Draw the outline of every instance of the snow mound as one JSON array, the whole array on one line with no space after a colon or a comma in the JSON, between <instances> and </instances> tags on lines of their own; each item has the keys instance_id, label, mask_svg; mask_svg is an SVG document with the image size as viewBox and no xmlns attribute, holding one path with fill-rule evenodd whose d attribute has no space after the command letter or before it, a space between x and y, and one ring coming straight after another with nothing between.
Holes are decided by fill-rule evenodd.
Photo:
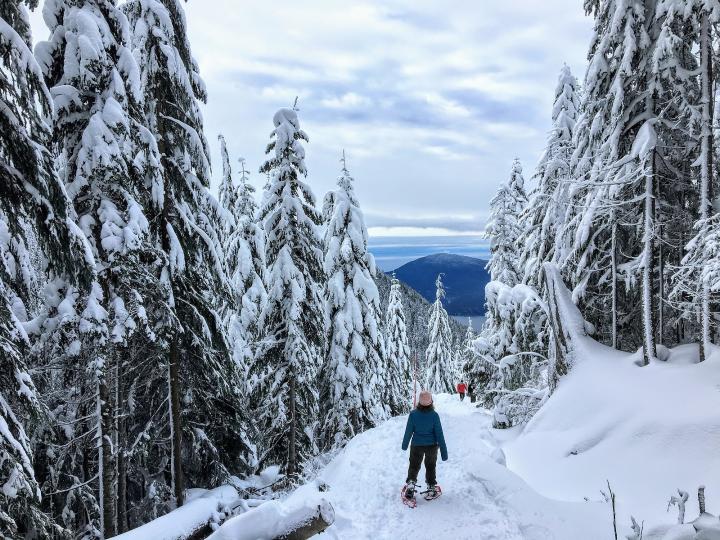
<instances>
[{"instance_id":1,"label":"snow mound","mask_svg":"<svg viewBox=\"0 0 720 540\"><path fill-rule=\"evenodd\" d=\"M687 509L687 520L698 516L696 493L698 486L708 484L707 507L709 511L720 512L720 486L713 484L720 475L720 406L720 349L714 348L707 362L697 363L697 346L683 346L667 351L664 361L655 361L645 368L635 365L639 355L623 353L598 345L592 346L588 338L582 346L583 357L560 383L557 389L519 436L504 446L509 467L545 496L569 501L601 500L608 480L617 496L619 524L626 530L632 515L648 524L675 523L677 511L666 512L668 500L679 488L691 493Z\"/></svg>"}]
</instances>

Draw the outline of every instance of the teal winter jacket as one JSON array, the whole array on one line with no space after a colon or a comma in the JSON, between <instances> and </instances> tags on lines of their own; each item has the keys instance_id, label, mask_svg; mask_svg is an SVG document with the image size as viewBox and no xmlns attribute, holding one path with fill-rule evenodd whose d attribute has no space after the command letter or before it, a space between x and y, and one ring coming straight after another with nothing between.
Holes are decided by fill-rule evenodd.
<instances>
[{"instance_id":1,"label":"teal winter jacket","mask_svg":"<svg viewBox=\"0 0 720 540\"><path fill-rule=\"evenodd\" d=\"M441 459L445 462L448 458L448 454L441 423L438 413L433 410L425 410L415 409L409 414L402 444L402 449L407 450L412 438L412 446L431 446L438 445L441 453Z\"/></svg>"}]
</instances>

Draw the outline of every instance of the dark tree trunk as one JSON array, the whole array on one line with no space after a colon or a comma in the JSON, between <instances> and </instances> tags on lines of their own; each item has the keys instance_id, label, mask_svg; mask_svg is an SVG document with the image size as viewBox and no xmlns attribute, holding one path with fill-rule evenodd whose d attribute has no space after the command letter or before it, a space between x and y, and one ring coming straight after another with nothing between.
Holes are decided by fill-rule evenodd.
<instances>
[{"instance_id":1,"label":"dark tree trunk","mask_svg":"<svg viewBox=\"0 0 720 540\"><path fill-rule=\"evenodd\" d=\"M182 453L182 430L180 404L179 377L179 357L177 340L177 336L174 336L170 346L169 363L169 387L170 419L172 438L172 445L171 454L172 466L173 488L177 506L182 506L184 502L183 490Z\"/></svg>"},{"instance_id":2,"label":"dark tree trunk","mask_svg":"<svg viewBox=\"0 0 720 540\"><path fill-rule=\"evenodd\" d=\"M98 378L99 420L98 433L99 439L99 458L102 471L100 479L101 485L102 523L102 532L105 539L116 535L114 513L115 504L113 494L114 481L112 454L112 442L111 438L112 428L112 417L109 388L104 373Z\"/></svg>"},{"instance_id":3,"label":"dark tree trunk","mask_svg":"<svg viewBox=\"0 0 720 540\"><path fill-rule=\"evenodd\" d=\"M291 371L289 384L290 418L288 449L288 458L287 475L292 481L296 475L297 467L296 438L297 419L296 418L296 407L295 384L296 384L294 371Z\"/></svg>"},{"instance_id":4,"label":"dark tree trunk","mask_svg":"<svg viewBox=\"0 0 720 540\"><path fill-rule=\"evenodd\" d=\"M658 305L658 311L657 334L656 339L658 343L662 344L664 341L664 317L665 295L665 283L664 279L665 257L665 251L663 247L663 226L659 224L658 233Z\"/></svg>"},{"instance_id":5,"label":"dark tree trunk","mask_svg":"<svg viewBox=\"0 0 720 540\"><path fill-rule=\"evenodd\" d=\"M127 508L127 463L126 459L127 441L127 427L126 423L127 405L126 393L124 376L125 358L124 356L117 359L116 384L116 402L117 406L116 419L116 430L117 434L116 453L117 475L116 519L117 519L118 534L128 531Z\"/></svg>"},{"instance_id":6,"label":"dark tree trunk","mask_svg":"<svg viewBox=\"0 0 720 540\"><path fill-rule=\"evenodd\" d=\"M644 231L643 250L644 265L643 272L643 296L642 300L643 318L643 350L644 364L648 365L650 358L656 358L657 354L655 337L656 325L654 310L654 306L657 292L656 292L654 276L655 272L655 204L656 194L654 189L656 172L656 154L654 149L650 158L650 171L645 171Z\"/></svg>"},{"instance_id":7,"label":"dark tree trunk","mask_svg":"<svg viewBox=\"0 0 720 540\"><path fill-rule=\"evenodd\" d=\"M617 255L617 223L613 223L612 228L611 251L612 279L611 287L612 287L611 293L612 297L611 302L611 314L612 324L611 346L616 349L618 348L618 316L617 312L618 308L618 304ZM613 214L613 220L615 220L614 213Z\"/></svg>"},{"instance_id":8,"label":"dark tree trunk","mask_svg":"<svg viewBox=\"0 0 720 540\"><path fill-rule=\"evenodd\" d=\"M704 220L709 218L713 193L713 164L714 142L712 121L714 115L713 68L712 29L707 11L703 11L701 16L700 33L701 89L701 151L704 155L704 159L701 159L700 204L700 218ZM701 283L700 302L701 333L699 357L700 362L704 361L707 356L706 348L709 344L711 331L710 294L708 283Z\"/></svg>"}]
</instances>

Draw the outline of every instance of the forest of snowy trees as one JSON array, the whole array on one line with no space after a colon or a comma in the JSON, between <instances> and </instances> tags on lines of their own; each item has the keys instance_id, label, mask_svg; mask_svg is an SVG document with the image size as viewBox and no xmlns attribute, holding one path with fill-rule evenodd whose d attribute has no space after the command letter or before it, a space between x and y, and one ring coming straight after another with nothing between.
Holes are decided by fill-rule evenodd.
<instances>
[{"instance_id":1,"label":"forest of snowy trees","mask_svg":"<svg viewBox=\"0 0 720 540\"><path fill-rule=\"evenodd\" d=\"M263 193L256 198L244 160L236 169L221 135L222 175L218 198L210 194L210 161L200 106L208 95L188 40L184 10L180 0L46 0L42 8L51 36L33 47L27 10L39 7L36 0L7 0L0 3L0 163L3 189L0 207L0 536L12 538L108 538L183 505L187 487L212 487L278 464L291 482L300 478L307 460L338 449L354 435L410 408L413 370L429 345L427 302L396 280L377 272L368 247L367 230L344 155L336 187L318 207L304 161L308 135L302 131L295 106L276 111L266 161L258 170L268 178ZM445 315L443 346L457 348Z\"/></svg>"},{"instance_id":2,"label":"forest of snowy trees","mask_svg":"<svg viewBox=\"0 0 720 540\"><path fill-rule=\"evenodd\" d=\"M569 366L557 363L549 306L548 280L557 268L586 320L586 331L605 344L626 351L642 350L643 364L665 357L666 348L681 343L698 342L700 362L705 359L707 346L718 341L718 294L720 290L717 237L720 230L715 135L718 123L715 107L717 80L715 66L720 2L700 0L668 0L627 3L604 0L585 0L585 9L595 22L584 83L581 87L566 65L559 75L546 149L534 172L535 186L529 193L517 160L492 203L492 217L487 229L493 255L489 267L493 281L487 288L487 321L464 368L481 390L484 403L495 408L495 425L504 426L522 423L534 413Z\"/></svg>"},{"instance_id":3,"label":"forest of snowy trees","mask_svg":"<svg viewBox=\"0 0 720 540\"><path fill-rule=\"evenodd\" d=\"M720 205L716 161L716 69L720 4L717 0L663 0L629 3L612 0L585 0L586 12L596 20L583 85L563 66L555 92L547 146L529 182L518 159L492 201L487 233L491 243L486 321L479 337L447 316L441 274L433 306L396 279L379 272L368 249L367 228L344 152L335 189L317 202L304 160L310 137L302 130L296 106L268 112L267 160L254 170L267 179L262 193L254 193L249 164L234 160L222 135L219 196L212 195L210 153L201 110L208 92L194 61L181 0L44 0L41 11L50 33L34 47L27 10L38 8L39 0L1 0L0 5L0 413L0 536L11 538L109 538L183 505L188 489L214 487L277 465L289 486L300 481L309 462L341 448L355 435L411 408L413 381L436 392L451 392L461 377L468 379L481 405L493 409L496 428L529 421L572 365L565 363L551 305L561 280L585 317L584 330L612 348L640 352L643 365L665 357L667 346L697 342L700 362L717 339L720 284Z\"/></svg>"}]
</instances>

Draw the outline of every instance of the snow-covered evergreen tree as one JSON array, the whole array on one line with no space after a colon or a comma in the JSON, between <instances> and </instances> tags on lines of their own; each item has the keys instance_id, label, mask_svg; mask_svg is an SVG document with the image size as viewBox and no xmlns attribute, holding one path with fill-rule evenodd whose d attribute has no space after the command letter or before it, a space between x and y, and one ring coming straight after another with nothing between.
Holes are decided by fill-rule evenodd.
<instances>
[{"instance_id":1,"label":"snow-covered evergreen tree","mask_svg":"<svg viewBox=\"0 0 720 540\"><path fill-rule=\"evenodd\" d=\"M564 65L559 75L552 112L552 126L545 150L538 164L535 176L538 184L531 194L528 204L522 215L522 221L527 224L524 231L522 246L522 282L537 287L541 287L541 270L543 262L554 260L558 257L555 252L557 245L558 225L562 226L567 209L566 194L570 183L571 161L575 123L579 107L578 84L569 67Z\"/></svg>"},{"instance_id":2,"label":"snow-covered evergreen tree","mask_svg":"<svg viewBox=\"0 0 720 540\"><path fill-rule=\"evenodd\" d=\"M325 197L323 211L326 224L324 244L324 269L327 279L325 294L326 304L325 311L328 319L327 356L320 373L320 402L323 425L322 439L326 448L339 448L356 434L375 425L387 416L384 399L388 382L388 371L385 362L385 350L380 327L380 301L374 277L376 271L374 257L368 252L368 236L363 215L354 191L353 179L347 169L343 153L342 175L338 178L338 189L330 192Z\"/></svg>"},{"instance_id":3,"label":"snow-covered evergreen tree","mask_svg":"<svg viewBox=\"0 0 720 540\"><path fill-rule=\"evenodd\" d=\"M83 253L84 237L74 221L74 215L61 182L55 173L50 146L50 122L52 118L52 98L44 81L43 74L30 49L32 41L26 5L34 8L36 3L19 0L9 0L0 4L0 176L3 185L0 203L0 427L0 536L10 538L49 537L54 534L51 515L43 513L40 489L41 477L36 473L34 449L31 445L32 436L49 425L47 411L29 373L35 325L31 318L46 273L51 273L65 283L81 285L92 275L92 265L74 259L76 253Z\"/></svg>"},{"instance_id":4,"label":"snow-covered evergreen tree","mask_svg":"<svg viewBox=\"0 0 720 540\"><path fill-rule=\"evenodd\" d=\"M126 18L113 2L99 0L80 3L58 0L46 3L43 13L51 33L50 41L39 43L37 53L52 91L57 112L55 131L57 148L63 158L66 189L78 215L78 223L89 244L97 273L88 295L81 297L77 310L69 316L59 304L52 304L45 325L44 343L55 345L50 350L65 356L67 373L75 373L74 386L83 396L94 395L97 402L95 407L85 411L61 404L66 421L84 417L94 418L92 432L81 421L77 427L84 436L72 436L65 448L75 448L80 455L96 445L98 454L95 464L98 478L99 532L109 537L116 533L114 452L115 426L114 398L111 394L119 353L137 329L145 325L144 288L146 284L143 260L153 260L154 251L149 240L149 221L145 214L146 189L139 163L156 150L139 122L142 118L139 71L129 48L129 26ZM74 473L79 473L75 455L69 453L63 463ZM69 340L74 344L64 352L60 347ZM88 381L94 381L95 389L88 388ZM49 294L57 298L60 290ZM65 290L65 299L73 293Z\"/></svg>"},{"instance_id":5,"label":"snow-covered evergreen tree","mask_svg":"<svg viewBox=\"0 0 720 540\"><path fill-rule=\"evenodd\" d=\"M266 288L264 283L265 267L265 237L263 228L256 219L257 207L254 198L255 189L249 182L244 160L240 159L241 173L237 186L232 179L232 170L224 138L220 136L223 165L223 178L220 191L220 202L230 215L228 236L224 244L224 253L230 277L232 300L228 310L227 321L233 357L245 379L249 368L254 360L260 332L258 325L261 310L266 300ZM246 390L243 379L242 390Z\"/></svg>"},{"instance_id":6,"label":"snow-covered evergreen tree","mask_svg":"<svg viewBox=\"0 0 720 540\"><path fill-rule=\"evenodd\" d=\"M468 318L468 324L463 339L459 342L459 346L457 354L457 375L456 379L466 381L468 373L467 366L473 364L476 354L474 344L477 338L477 336L472 323L472 318Z\"/></svg>"},{"instance_id":7,"label":"snow-covered evergreen tree","mask_svg":"<svg viewBox=\"0 0 720 540\"><path fill-rule=\"evenodd\" d=\"M474 343L477 358L474 363L472 373L476 380L481 382L480 394L483 401L494 405L494 427L508 427L528 421L548 394L546 349L547 345L547 312L545 304L533 288L520 284L510 287L496 280L486 285L487 322L480 337Z\"/></svg>"},{"instance_id":8,"label":"snow-covered evergreen tree","mask_svg":"<svg viewBox=\"0 0 720 540\"><path fill-rule=\"evenodd\" d=\"M486 287L485 292L487 308L485 321L475 347L476 356L465 370L478 391L489 404L494 399L496 387L501 383L498 370L494 368L501 359L508 354L509 345L512 341L513 326L499 310L493 308L492 300L496 297L495 292L498 286L512 287L519 283L522 277L522 270L520 266L521 238L524 229L520 217L528 203L524 188L521 163L516 159L512 165L511 176L499 189L497 195L491 200L491 216L486 229L486 237L490 240L491 258L487 266L492 280Z\"/></svg>"},{"instance_id":9,"label":"snow-covered evergreen tree","mask_svg":"<svg viewBox=\"0 0 720 540\"><path fill-rule=\"evenodd\" d=\"M670 298L680 306L681 317L699 321L700 362L705 360L712 336L712 324L711 301L717 302L717 268L714 242L718 235L718 215L712 209L712 195L714 190L715 152L713 125L715 113L715 93L713 83L715 76L713 45L717 39L716 23L720 20L720 7L717 3L698 0L688 0L681 3L663 3L661 9L667 18L663 29L669 43L697 43L699 51L700 89L697 93L697 103L694 108L700 142L696 161L692 164L698 167L698 214L694 229L694 236L686 246L687 252L680 263L679 269L673 277L673 287ZM673 48L668 47L663 51L666 66L674 61ZM679 18L685 25L679 28L687 31L679 36L676 27L670 23ZM677 77L688 76L683 72L668 70ZM694 35L688 35L688 28Z\"/></svg>"},{"instance_id":10,"label":"snow-covered evergreen tree","mask_svg":"<svg viewBox=\"0 0 720 540\"><path fill-rule=\"evenodd\" d=\"M232 213L236 206L236 190L232 176L232 168L225 138L221 133L218 137L220 144L222 166L222 176L219 188L219 202L227 212ZM227 220L227 223L230 227L236 225L231 220Z\"/></svg>"},{"instance_id":11,"label":"snow-covered evergreen tree","mask_svg":"<svg viewBox=\"0 0 720 540\"><path fill-rule=\"evenodd\" d=\"M428 324L428 314L433 306L415 290L400 281L399 288L404 312L409 350L410 368L411 379L415 373L413 366L417 363L416 369L422 370L422 362L429 343ZM377 272L375 278L381 300L381 308L383 312L387 312L392 286L392 278L384 272ZM453 336L461 337L464 333L464 326L450 316L449 321ZM416 373L422 379L417 381L417 385L422 385L424 374Z\"/></svg>"},{"instance_id":12,"label":"snow-covered evergreen tree","mask_svg":"<svg viewBox=\"0 0 720 540\"><path fill-rule=\"evenodd\" d=\"M615 2L592 1L585 6L594 15L596 29L590 52L590 64L585 78L583 110L576 125L576 148L573 160L575 181L571 190L563 234L564 244L570 247L560 261L566 279L571 282L575 301L581 304L590 322L610 336L609 340L614 347L621 340L633 345L643 343L645 360L655 357L656 340L664 339L667 313L668 264L680 260L683 231L690 216L686 210L692 197L692 184L689 168L696 145L692 103L699 87L695 76L698 72L687 25L667 9L674 2L636 3L629 7Z\"/></svg>"},{"instance_id":13,"label":"snow-covered evergreen tree","mask_svg":"<svg viewBox=\"0 0 720 540\"><path fill-rule=\"evenodd\" d=\"M247 423L240 389L242 374L229 354L222 309L230 300L230 286L221 245L227 215L209 192L210 170L200 102L205 102L207 94L189 43L184 10L179 0L130 0L122 6L130 22L133 54L140 68L140 91L144 99L144 124L156 142L160 157L160 176L150 185L157 210L151 224L151 236L160 255L159 278L165 289L164 298L156 303L152 318L157 321L158 347L154 356L153 385L142 385L144 399L154 403L168 387L167 415L150 423L154 409L142 409L135 420L132 435L142 441L142 451L158 457L149 467L165 467L164 459L170 457L172 493L178 506L184 499L185 476L191 485L217 485L230 474L249 470L252 451L246 444ZM170 436L169 454L166 439Z\"/></svg>"},{"instance_id":14,"label":"snow-covered evergreen tree","mask_svg":"<svg viewBox=\"0 0 720 540\"><path fill-rule=\"evenodd\" d=\"M266 235L267 290L267 301L261 314L260 324L263 329L263 349L251 369L252 400L255 408L256 424L262 434L260 464L279 463L290 477L295 476L306 459L318 451L316 437L319 429L317 378L324 347L324 304L321 294L322 285L325 280L322 261L322 244L318 229L323 219L315 207L315 198L308 184L301 179L307 175L304 159L306 153L300 141L308 141L308 136L301 130L296 110L281 109L273 116L274 130L266 152L272 156L261 168L261 172L270 172L270 180L266 188L259 214L263 222Z\"/></svg>"},{"instance_id":15,"label":"snow-covered evergreen tree","mask_svg":"<svg viewBox=\"0 0 720 540\"><path fill-rule=\"evenodd\" d=\"M566 247L559 261L572 286L574 300L588 311L595 311L601 316L612 311L612 317L619 309L608 310L608 305L617 302L620 263L618 243L624 243L626 236L618 223L637 219L610 201L621 197L622 184L615 184L609 180L617 171L615 164L632 142L632 135L625 133L624 126L632 120L626 116L636 112L629 109L625 115L618 112L626 109L625 105L636 98L630 87L636 79L635 72L640 60L639 56L647 51L648 40L644 9L639 3L626 10L614 2L593 1L586 4L586 10L595 16L596 33L591 44L590 61L585 78L583 107L576 126L576 147L573 159L575 181L569 191L569 204L560 242ZM614 319L597 325L615 327L617 323ZM604 293L596 292L596 283L605 283L610 286L600 288ZM599 323L601 319L592 317L593 322Z\"/></svg>"},{"instance_id":16,"label":"snow-covered evergreen tree","mask_svg":"<svg viewBox=\"0 0 720 540\"><path fill-rule=\"evenodd\" d=\"M520 220L520 215L527 204L527 197L524 186L521 163L516 159L512 165L511 174L507 182L501 185L496 195L491 201L491 216L486 228L485 235L490 241L491 258L487 267L493 280L500 281L510 286L514 285L519 282L522 277L518 252L518 242L523 230Z\"/></svg>"},{"instance_id":17,"label":"snow-covered evergreen tree","mask_svg":"<svg viewBox=\"0 0 720 540\"><path fill-rule=\"evenodd\" d=\"M387 373L386 380L385 402L389 407L392 415L400 415L408 412L412 403L410 353L405 316L402 299L402 293L399 280L393 274L385 320L386 366Z\"/></svg>"},{"instance_id":18,"label":"snow-covered evergreen tree","mask_svg":"<svg viewBox=\"0 0 720 540\"><path fill-rule=\"evenodd\" d=\"M454 392L454 382L452 378L454 374L453 341L448 315L442 303L445 293L441 273L436 279L436 299L431 309L428 327L429 333L429 344L425 356L426 376L425 387L432 392Z\"/></svg>"}]
</instances>

